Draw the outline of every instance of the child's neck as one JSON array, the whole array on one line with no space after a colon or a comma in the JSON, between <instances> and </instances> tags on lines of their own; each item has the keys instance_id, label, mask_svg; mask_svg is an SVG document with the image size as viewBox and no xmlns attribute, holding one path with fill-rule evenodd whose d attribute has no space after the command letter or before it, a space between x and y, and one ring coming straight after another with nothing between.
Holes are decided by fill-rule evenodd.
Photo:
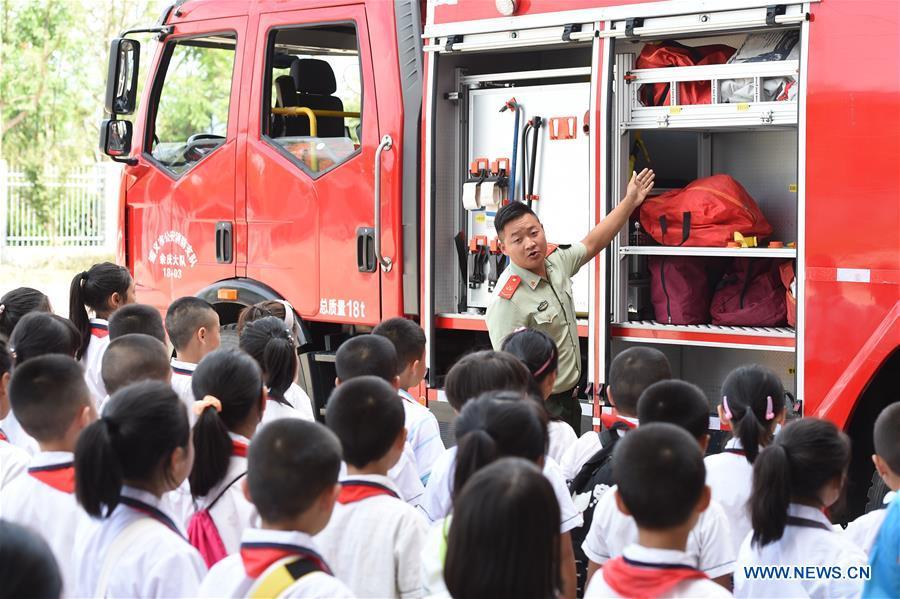
<instances>
[{"instance_id":1,"label":"child's neck","mask_svg":"<svg viewBox=\"0 0 900 599\"><path fill-rule=\"evenodd\" d=\"M41 452L63 452L74 453L75 443L67 439L63 439L59 440L55 440L46 442L39 442L39 447Z\"/></svg>"},{"instance_id":2,"label":"child's neck","mask_svg":"<svg viewBox=\"0 0 900 599\"><path fill-rule=\"evenodd\" d=\"M689 534L691 529L684 527L679 528L660 530L639 529L639 537L638 541L640 545L649 548L669 550L685 551Z\"/></svg>"},{"instance_id":3,"label":"child's neck","mask_svg":"<svg viewBox=\"0 0 900 599\"><path fill-rule=\"evenodd\" d=\"M124 484L130 487L147 492L153 495L158 499L162 497L162 495L170 490L164 481L158 481L123 480Z\"/></svg>"},{"instance_id":4,"label":"child's neck","mask_svg":"<svg viewBox=\"0 0 900 599\"><path fill-rule=\"evenodd\" d=\"M371 462L360 468L347 464L347 471L348 475L376 475L387 476L389 468L382 460L376 460L378 461Z\"/></svg>"},{"instance_id":5,"label":"child's neck","mask_svg":"<svg viewBox=\"0 0 900 599\"><path fill-rule=\"evenodd\" d=\"M176 359L183 362L196 365L203 358L201 349L189 347L182 350L176 350Z\"/></svg>"},{"instance_id":6,"label":"child's neck","mask_svg":"<svg viewBox=\"0 0 900 599\"><path fill-rule=\"evenodd\" d=\"M263 520L260 525L260 529L267 530L293 532L299 532L313 536L322 530L320 527L316 527L313 523L315 519L313 515L303 514L296 518L281 522L271 522Z\"/></svg>"}]
</instances>

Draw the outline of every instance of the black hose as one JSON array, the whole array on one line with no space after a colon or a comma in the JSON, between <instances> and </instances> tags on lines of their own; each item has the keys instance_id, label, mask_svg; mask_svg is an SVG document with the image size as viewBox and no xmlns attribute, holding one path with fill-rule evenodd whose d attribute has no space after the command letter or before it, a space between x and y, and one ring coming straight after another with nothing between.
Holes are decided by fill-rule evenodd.
<instances>
[{"instance_id":1,"label":"black hose","mask_svg":"<svg viewBox=\"0 0 900 599\"><path fill-rule=\"evenodd\" d=\"M525 124L522 133L522 139L521 143L523 156L522 165L522 175L521 179L522 183L522 201L525 201L528 192L527 188L528 178L528 163L527 140L528 133L531 131L532 126L530 121Z\"/></svg>"},{"instance_id":2,"label":"black hose","mask_svg":"<svg viewBox=\"0 0 900 599\"><path fill-rule=\"evenodd\" d=\"M531 197L534 193L534 183L536 168L536 158L540 133L539 132L542 125L542 120L540 116L535 116L531 122L532 123L532 150L531 161L529 169L529 181L528 190L526 198L528 201L528 206L531 207L532 203Z\"/></svg>"}]
</instances>

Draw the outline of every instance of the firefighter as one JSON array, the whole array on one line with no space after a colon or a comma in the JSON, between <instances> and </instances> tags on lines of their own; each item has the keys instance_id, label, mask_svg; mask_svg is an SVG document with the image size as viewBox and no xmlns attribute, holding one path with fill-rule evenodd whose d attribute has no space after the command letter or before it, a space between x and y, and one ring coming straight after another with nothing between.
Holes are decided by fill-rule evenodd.
<instances>
[{"instance_id":1,"label":"firefighter","mask_svg":"<svg viewBox=\"0 0 900 599\"><path fill-rule=\"evenodd\" d=\"M613 211L588 233L582 241L571 245L548 245L542 225L534 211L524 203L512 202L498 210L494 222L501 251L510 258L510 263L499 279L486 313L489 334L494 349L499 350L505 337L520 327L533 328L545 332L554 340L559 350L557 379L546 405L551 414L567 422L580 434L581 413L577 395L581 371L581 359L571 279L581 268L604 249L627 222L633 210L640 206L654 185L654 171L645 169L638 173L633 173L624 198Z\"/></svg>"}]
</instances>

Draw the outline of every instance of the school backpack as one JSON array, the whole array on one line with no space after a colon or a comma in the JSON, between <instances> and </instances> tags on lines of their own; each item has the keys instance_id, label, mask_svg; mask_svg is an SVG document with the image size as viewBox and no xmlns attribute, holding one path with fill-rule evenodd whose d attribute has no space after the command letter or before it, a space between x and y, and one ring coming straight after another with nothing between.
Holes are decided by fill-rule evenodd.
<instances>
[{"instance_id":1,"label":"school backpack","mask_svg":"<svg viewBox=\"0 0 900 599\"><path fill-rule=\"evenodd\" d=\"M756 203L739 182L727 175L719 174L693 181L683 189L670 191L657 196L647 198L640 207L640 225L658 243L671 246L714 247L725 247L729 241L734 241L734 232L741 233L744 237L751 236L766 238L772 234L773 229Z\"/></svg>"},{"instance_id":2,"label":"school backpack","mask_svg":"<svg viewBox=\"0 0 900 599\"><path fill-rule=\"evenodd\" d=\"M724 64L736 52L734 48L724 45L712 45L691 47L672 41L665 41L658 44L646 44L635 62L635 69L646 69L703 65ZM711 82L707 80L678 83L678 105L711 104ZM664 106L670 104L670 83L654 83L641 86L640 95L641 103L645 106Z\"/></svg>"},{"instance_id":3,"label":"school backpack","mask_svg":"<svg viewBox=\"0 0 900 599\"><path fill-rule=\"evenodd\" d=\"M727 259L702 257L666 256L648 256L648 265L650 276L650 295L656 321L665 324L684 325L705 324L710 322L710 304L713 290L718 279L724 270Z\"/></svg>"},{"instance_id":4,"label":"school backpack","mask_svg":"<svg viewBox=\"0 0 900 599\"><path fill-rule=\"evenodd\" d=\"M187 531L189 541L199 552L203 558L208 568L225 558L228 554L216 525L211 516L210 511L223 495L239 480L247 474L244 472L231 481L213 500L208 506L194 513L190 519Z\"/></svg>"},{"instance_id":5,"label":"school backpack","mask_svg":"<svg viewBox=\"0 0 900 599\"><path fill-rule=\"evenodd\" d=\"M713 324L729 326L782 326L787 323L786 290L781 278L780 265L782 261L762 258L736 258L728 272L723 276L712 298L710 309Z\"/></svg>"},{"instance_id":6,"label":"school backpack","mask_svg":"<svg viewBox=\"0 0 900 599\"><path fill-rule=\"evenodd\" d=\"M577 474L569 483L568 487L576 507L581 511L583 518L583 525L570 531L576 563L577 581L577 596L582 597L587 583L587 573L588 559L581 547L590 528L595 507L602 496L614 483L612 475L612 456L615 445L620 438L619 431L627 431L629 427L620 421L598 434L602 447L584 464Z\"/></svg>"}]
</instances>

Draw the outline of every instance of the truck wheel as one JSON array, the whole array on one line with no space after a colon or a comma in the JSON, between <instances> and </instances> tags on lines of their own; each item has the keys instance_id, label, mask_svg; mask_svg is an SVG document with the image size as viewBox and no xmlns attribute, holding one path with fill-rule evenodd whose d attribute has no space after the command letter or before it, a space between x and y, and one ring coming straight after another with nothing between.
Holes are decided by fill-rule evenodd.
<instances>
[{"instance_id":1,"label":"truck wheel","mask_svg":"<svg viewBox=\"0 0 900 599\"><path fill-rule=\"evenodd\" d=\"M889 490L886 484L876 470L873 474L872 482L867 494L867 501L865 509L866 513L877 509L881 509L884 507L883 502L885 496Z\"/></svg>"},{"instance_id":2,"label":"truck wheel","mask_svg":"<svg viewBox=\"0 0 900 599\"><path fill-rule=\"evenodd\" d=\"M220 347L225 348L238 348L239 344L239 338L237 330L237 323L233 323L220 326L220 336L221 338Z\"/></svg>"}]
</instances>

